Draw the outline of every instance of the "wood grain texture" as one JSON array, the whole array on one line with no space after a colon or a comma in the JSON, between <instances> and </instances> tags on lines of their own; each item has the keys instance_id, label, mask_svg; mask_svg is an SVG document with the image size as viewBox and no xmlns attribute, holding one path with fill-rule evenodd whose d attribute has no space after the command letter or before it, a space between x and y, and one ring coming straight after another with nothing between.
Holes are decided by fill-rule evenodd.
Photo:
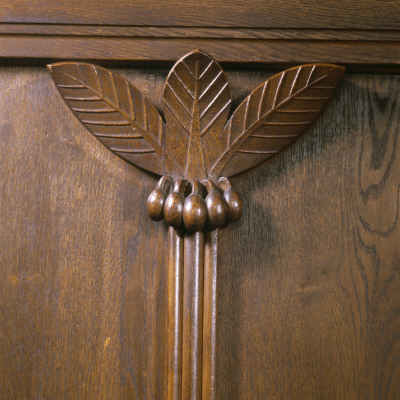
<instances>
[{"instance_id":1,"label":"wood grain texture","mask_svg":"<svg viewBox=\"0 0 400 400\"><path fill-rule=\"evenodd\" d=\"M165 148L167 153L172 155L186 179L205 179L211 167L219 157L219 153L223 148L223 142L221 135L230 110L231 96L226 76L218 63L205 53L197 50L187 54L178 60L167 77L163 94L163 111L170 133L166 138Z\"/></svg>"},{"instance_id":2,"label":"wood grain texture","mask_svg":"<svg viewBox=\"0 0 400 400\"><path fill-rule=\"evenodd\" d=\"M202 373L202 399L213 400L217 400L217 370L218 366L217 353L217 333L218 329L217 325L218 309L217 298L218 300L218 267L217 263L218 257L218 241L219 229L205 233L204 254L204 296L203 319L203 350Z\"/></svg>"},{"instance_id":3,"label":"wood grain texture","mask_svg":"<svg viewBox=\"0 0 400 400\"><path fill-rule=\"evenodd\" d=\"M243 194L246 207L238 227L228 227L218 238L218 303L219 307L218 332L218 394L220 399L339 399L397 399L400 395L400 351L399 307L400 303L399 252L400 231L399 218L400 159L399 136L399 113L400 80L399 76L349 75L312 131L288 151L252 173L234 181L235 187Z\"/></svg>"},{"instance_id":4,"label":"wood grain texture","mask_svg":"<svg viewBox=\"0 0 400 400\"><path fill-rule=\"evenodd\" d=\"M168 279L168 299L167 322L167 364L165 372L167 382L166 387L166 400L182 400L182 325L183 321L182 314L183 292L183 280L184 272L183 268L184 254L184 243L182 233L171 227L168 228L169 242Z\"/></svg>"},{"instance_id":5,"label":"wood grain texture","mask_svg":"<svg viewBox=\"0 0 400 400\"><path fill-rule=\"evenodd\" d=\"M193 400L202 400L202 372L203 350L203 311L204 265L204 236L203 232L197 232L190 235L185 235L184 240L184 272L183 295L183 326L182 349L182 399Z\"/></svg>"},{"instance_id":6,"label":"wood grain texture","mask_svg":"<svg viewBox=\"0 0 400 400\"><path fill-rule=\"evenodd\" d=\"M138 89L121 76L103 68L91 64L81 63L55 63L47 66L59 92L67 105L79 120L91 133L107 147L116 154L127 161L157 175L173 174L175 165L164 149L166 129L163 120L155 108Z\"/></svg>"},{"instance_id":7,"label":"wood grain texture","mask_svg":"<svg viewBox=\"0 0 400 400\"><path fill-rule=\"evenodd\" d=\"M361 70L367 67L374 72L385 65L395 71L399 71L400 44L399 40L377 41L373 40L353 41L343 40L343 36L329 40L318 40L308 39L304 40L266 39L255 40L247 39L231 39L223 40L219 39L187 38L149 38L140 36L136 38L96 37L62 36L1 35L0 40L0 58L6 61L11 60L26 64L32 61L46 63L50 60L72 60L101 62L106 61L115 64L126 64L131 61L146 63L153 61L173 63L184 54L196 48L200 48L213 56L218 62L241 63L247 63L249 59L254 63L297 65L308 63L323 62L350 65L355 70Z\"/></svg>"},{"instance_id":8,"label":"wood grain texture","mask_svg":"<svg viewBox=\"0 0 400 400\"><path fill-rule=\"evenodd\" d=\"M299 29L293 28L261 28L237 27L233 28L209 27L144 26L126 25L109 25L49 24L43 23L39 24L29 23L22 24L14 23L0 23L0 34L13 35L69 36L108 37L141 38L187 38L208 39L212 38L219 39L248 39L311 40L324 41L328 40L347 41L399 41L399 29L388 29L382 30L370 28L370 29L312 29L303 28Z\"/></svg>"},{"instance_id":9,"label":"wood grain texture","mask_svg":"<svg viewBox=\"0 0 400 400\"><path fill-rule=\"evenodd\" d=\"M348 75L323 116L306 136L268 164L233 182L246 204L241 222L224 229L218 240L217 399L396 399L400 396L399 333L399 186L399 113L400 77L392 75ZM67 399L159 399L165 394L166 337L159 332L166 332L167 276L167 227L148 220L145 203L156 182L109 152L67 113L61 99L54 95L54 86L44 68L0 68L0 176L1 188L0 227L0 398L7 400L46 398ZM165 70L115 70L141 90L160 112ZM227 75L232 90L233 108L270 76L271 72L230 70Z\"/></svg>"},{"instance_id":10,"label":"wood grain texture","mask_svg":"<svg viewBox=\"0 0 400 400\"><path fill-rule=\"evenodd\" d=\"M299 66L282 72L267 80L250 94L236 109L224 128L221 136L226 139L224 146L210 172L210 176L234 176L274 156L291 143L315 120L329 100L344 74L344 67L327 64L315 64Z\"/></svg>"},{"instance_id":11,"label":"wood grain texture","mask_svg":"<svg viewBox=\"0 0 400 400\"><path fill-rule=\"evenodd\" d=\"M61 0L56 3L48 0L18 0L11 2L2 0L0 4L0 22L17 23L40 23L126 25L197 26L272 28L280 27L299 28L349 28L370 29L374 26L378 29L396 29L400 26L399 4L397 0L382 4L373 0L366 0L362 2L355 0L348 0L344 2L337 0L322 3L316 0L278 0L274 1L256 0L249 2L243 2L239 0L224 0L216 2L212 0L189 0L185 2L162 0L156 2L143 0L110 2L103 0Z\"/></svg>"},{"instance_id":12,"label":"wood grain texture","mask_svg":"<svg viewBox=\"0 0 400 400\"><path fill-rule=\"evenodd\" d=\"M352 65L355 69L364 70L365 66L376 71L383 65L388 64L391 70L399 71L399 48L400 4L398 0L383 3L375 0L360 1L356 0L322 2L315 0L268 1L260 0L250 2L222 0L217 2L210 0L180 2L165 0L155 2L146 0L109 2L104 0L60 1L56 3L42 0L17 0L12 2L0 0L0 59L10 61L34 59L37 63L52 60L111 61L115 63L159 61L172 63L182 55L195 48L201 48L212 55L220 62L255 62L292 65L308 63L325 62Z\"/></svg>"},{"instance_id":13,"label":"wood grain texture","mask_svg":"<svg viewBox=\"0 0 400 400\"><path fill-rule=\"evenodd\" d=\"M154 184L153 180L127 164L101 146L76 120L66 113L61 99L54 96L54 85L45 69L2 68L0 72L1 114L0 139L1 196L0 311L0 399L151 399L163 397L164 383L161 375L154 372L165 370L166 336L158 334L166 331L167 273L165 268L168 258L166 229L148 219L144 204ZM141 85L152 90L151 79Z\"/></svg>"},{"instance_id":14,"label":"wood grain texture","mask_svg":"<svg viewBox=\"0 0 400 400\"><path fill-rule=\"evenodd\" d=\"M284 71L267 80L257 88L240 104L226 124L232 100L227 77L219 64L210 56L200 50L193 50L177 61L166 78L162 99L165 124L160 114L141 92L126 79L106 69L92 64L73 62L54 63L47 66L60 95L77 118L94 136L114 153L129 162L155 174L184 178L191 182L194 192L201 188L199 180L211 185L206 179L210 177L216 181L220 176L228 177L240 174L277 154L291 143L312 124L329 100L344 74L345 68L330 64L313 64L298 66ZM166 179L171 186L171 177L164 176L150 195L147 204L150 219L157 221L163 219L163 208L167 193L162 182ZM197 197L185 199L183 219L186 229L193 233L205 227L207 216L206 204L202 201L204 222L200 224L189 221L189 214L200 208L188 206ZM211 193L207 196L210 212L214 208ZM224 225L225 216L221 215L220 228ZM211 186L206 189L211 192Z\"/></svg>"}]
</instances>

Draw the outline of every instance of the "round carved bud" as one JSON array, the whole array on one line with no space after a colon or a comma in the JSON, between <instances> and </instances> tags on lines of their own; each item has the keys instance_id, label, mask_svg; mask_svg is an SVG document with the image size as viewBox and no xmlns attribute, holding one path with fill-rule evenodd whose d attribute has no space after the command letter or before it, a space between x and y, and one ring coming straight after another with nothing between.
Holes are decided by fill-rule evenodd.
<instances>
[{"instance_id":1,"label":"round carved bud","mask_svg":"<svg viewBox=\"0 0 400 400\"><path fill-rule=\"evenodd\" d=\"M148 198L147 205L148 214L152 220L157 221L159 221L163 219L163 210L165 198L167 194L165 190L161 188L155 188L150 194Z\"/></svg>"},{"instance_id":2,"label":"round carved bud","mask_svg":"<svg viewBox=\"0 0 400 400\"><path fill-rule=\"evenodd\" d=\"M186 200L184 204L183 216L184 224L187 230L191 232L197 232L203 229L206 223L207 219L207 209L206 204L204 200L200 195L196 194L191 194Z\"/></svg>"},{"instance_id":3,"label":"round carved bud","mask_svg":"<svg viewBox=\"0 0 400 400\"><path fill-rule=\"evenodd\" d=\"M238 221L240 218L242 214L243 209L242 206L242 201L240 195L235 191L229 188L225 191L224 192L224 198L226 202L227 206L227 216L229 220L229 221L234 222Z\"/></svg>"},{"instance_id":4,"label":"round carved bud","mask_svg":"<svg viewBox=\"0 0 400 400\"><path fill-rule=\"evenodd\" d=\"M178 228L182 225L183 214L184 202L184 197L181 193L177 192L171 192L167 197L164 204L164 217L167 224L173 227Z\"/></svg>"},{"instance_id":5,"label":"round carved bud","mask_svg":"<svg viewBox=\"0 0 400 400\"><path fill-rule=\"evenodd\" d=\"M206 201L208 216L208 222L209 226L213 229L218 228L222 228L224 225L227 213L225 201L223 197L219 192L215 191L211 191L207 196L205 201Z\"/></svg>"}]
</instances>

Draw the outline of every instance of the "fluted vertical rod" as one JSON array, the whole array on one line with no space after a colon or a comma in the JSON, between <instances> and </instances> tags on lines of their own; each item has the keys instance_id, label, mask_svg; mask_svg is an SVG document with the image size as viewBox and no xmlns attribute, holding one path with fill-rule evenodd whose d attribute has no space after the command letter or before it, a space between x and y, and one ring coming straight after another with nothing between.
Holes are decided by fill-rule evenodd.
<instances>
[{"instance_id":1,"label":"fluted vertical rod","mask_svg":"<svg viewBox=\"0 0 400 400\"><path fill-rule=\"evenodd\" d=\"M184 241L182 233L172 227L168 227L169 249L168 280L168 295L167 324L167 366L166 370L167 376L167 400L182 400L182 325L183 321L182 314L183 290L183 275L184 253Z\"/></svg>"},{"instance_id":2,"label":"fluted vertical rod","mask_svg":"<svg viewBox=\"0 0 400 400\"><path fill-rule=\"evenodd\" d=\"M204 256L204 290L203 323L203 350L202 395L202 400L216 400L216 394L217 357L217 251L218 229L205 233Z\"/></svg>"},{"instance_id":3,"label":"fluted vertical rod","mask_svg":"<svg viewBox=\"0 0 400 400\"><path fill-rule=\"evenodd\" d=\"M201 231L193 234L186 234L184 240L184 273L183 296L183 329L182 352L182 399L189 400L201 400L202 396L202 371L203 337L203 302L204 294L203 290L204 276L204 235Z\"/></svg>"}]
</instances>

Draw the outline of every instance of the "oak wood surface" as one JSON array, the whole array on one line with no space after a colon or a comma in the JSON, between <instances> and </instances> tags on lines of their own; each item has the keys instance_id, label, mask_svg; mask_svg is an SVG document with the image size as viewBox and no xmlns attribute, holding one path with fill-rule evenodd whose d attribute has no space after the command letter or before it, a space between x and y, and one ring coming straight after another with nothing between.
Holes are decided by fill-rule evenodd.
<instances>
[{"instance_id":1,"label":"oak wood surface","mask_svg":"<svg viewBox=\"0 0 400 400\"><path fill-rule=\"evenodd\" d=\"M98 147L98 143L84 135L81 127L65 111L54 95L54 87L44 69L4 69L0 71L1 99L1 150L0 162L1 192L0 311L0 399L151 399L162 398L164 386L161 374L165 367L166 336L159 333L166 330L166 286L168 254L166 228L150 221L144 205L154 182Z\"/></svg>"},{"instance_id":2,"label":"oak wood surface","mask_svg":"<svg viewBox=\"0 0 400 400\"><path fill-rule=\"evenodd\" d=\"M217 263L218 257L218 238L219 230L216 229L205 234L204 265L204 296L203 319L203 355L202 394L202 399L213 400L217 400L217 391L216 393L217 381L216 383L218 366L217 353L217 335L218 329L217 325L218 311L218 306L217 302L218 296L218 267Z\"/></svg>"},{"instance_id":3,"label":"oak wood surface","mask_svg":"<svg viewBox=\"0 0 400 400\"><path fill-rule=\"evenodd\" d=\"M310 39L314 40L371 41L398 41L400 28L390 29L376 29L372 26L367 29L328 29L324 27L319 29L305 28L262 28L240 27L220 27L212 26L208 27L158 26L112 25L95 25L32 23L2 23L0 25L0 34L10 35L72 36L141 38L139 37L156 38L190 38L205 39L209 38L222 39L288 39L305 40Z\"/></svg>"},{"instance_id":4,"label":"oak wood surface","mask_svg":"<svg viewBox=\"0 0 400 400\"><path fill-rule=\"evenodd\" d=\"M323 62L350 65L355 70L367 67L374 72L382 66L390 67L397 72L399 71L400 41L396 40L360 40L349 40L343 39L347 32L330 40L298 39L289 40L283 39L252 39L186 38L129 37L117 38L113 36L100 37L23 35L0 35L0 58L7 63L11 61L21 64L28 64L35 61L43 64L57 60L104 61L125 65L132 62L148 63L153 60L162 63L173 63L184 54L194 49L199 48L209 53L219 62L240 63L247 67L249 59L253 63L298 65L296 64ZM399 36L400 31L396 31L395 35Z\"/></svg>"},{"instance_id":5,"label":"oak wood surface","mask_svg":"<svg viewBox=\"0 0 400 400\"><path fill-rule=\"evenodd\" d=\"M374 0L332 0L328 2L296 0L214 1L209 0L171 1L124 0L113 2L102 0L67 1L19 0L14 1L0 0L0 60L17 62L42 62L60 60L101 60L120 64L133 61L142 63L152 61L173 63L182 55L196 48L200 48L211 54L220 62L253 62L294 65L304 63L326 62L347 64L359 69L366 66L375 72L378 66L389 64L399 72L400 38L400 0L381 2Z\"/></svg>"},{"instance_id":6,"label":"oak wood surface","mask_svg":"<svg viewBox=\"0 0 400 400\"><path fill-rule=\"evenodd\" d=\"M219 300L218 341L218 391L220 399L395 399L400 396L399 329L400 279L399 274L400 246L399 202L400 178L399 134L400 110L400 76L365 75L361 76L348 76L324 114L311 132L286 153L250 174L235 181L235 186L244 197L245 211L238 227L229 227L219 236L218 263Z\"/></svg>"},{"instance_id":7,"label":"oak wood surface","mask_svg":"<svg viewBox=\"0 0 400 400\"><path fill-rule=\"evenodd\" d=\"M212 189L220 176L225 182L227 177L238 175L276 155L295 140L314 122L326 105L340 82L345 71L343 67L331 64L307 64L285 70L265 81L251 92L232 113L228 121L232 100L228 80L222 68L212 57L200 50L195 50L179 58L166 78L162 98L164 121L156 109L147 99L140 90L123 77L99 66L87 63L65 62L51 64L47 67L61 96L75 116L95 137L114 153L128 162L156 175L164 175L150 195L147 204L150 218L158 221L175 213L175 204L182 206L183 196L175 193L167 196L168 186L172 186L171 177L180 180L172 185L179 185L183 178L191 182L193 194L201 195L188 197L183 206L183 220L187 230L195 232L204 228L208 214L208 224L210 228L224 227L226 210L222 195ZM196 223L189 215L200 210L204 211ZM208 186L207 205L202 198L204 185ZM201 208L193 207L196 197L202 204ZM172 217L171 226L180 227ZM224 192L225 199L229 192ZM207 181L209 177L215 182Z\"/></svg>"},{"instance_id":8,"label":"oak wood surface","mask_svg":"<svg viewBox=\"0 0 400 400\"><path fill-rule=\"evenodd\" d=\"M202 365L203 355L202 351L203 347L203 316L204 260L204 232L196 232L196 233L184 235L184 258L183 307L182 358L182 399L193 400L202 400Z\"/></svg>"},{"instance_id":9,"label":"oak wood surface","mask_svg":"<svg viewBox=\"0 0 400 400\"><path fill-rule=\"evenodd\" d=\"M182 313L183 279L183 247L184 245L182 233L170 226L168 229L169 243L168 275L167 282L168 291L167 328L166 336L167 334L166 366L165 370L166 382L166 400L182 400L182 322L183 324Z\"/></svg>"},{"instance_id":10,"label":"oak wood surface","mask_svg":"<svg viewBox=\"0 0 400 400\"><path fill-rule=\"evenodd\" d=\"M400 77L393 75L348 75L325 113L308 134L284 153L232 183L245 199L242 221L223 230L218 237L218 317L217 321L218 365L216 393L218 399L337 399L397 399L400 395L399 335L398 312L400 299L399 262L399 113ZM160 399L165 388L167 272L167 226L148 220L145 203L156 181L111 154L69 115L44 68L0 68L0 177L1 187L0 236L0 399L48 398L67 399ZM159 110L162 87L168 70L117 70L146 94ZM227 71L235 106L252 90L272 74L261 71Z\"/></svg>"},{"instance_id":11,"label":"oak wood surface","mask_svg":"<svg viewBox=\"0 0 400 400\"><path fill-rule=\"evenodd\" d=\"M360 1L356 0L320 2L316 0L274 0L256 0L245 2L238 0L201 0L171 1L167 0L151 1L143 0L110 2L105 0L60 0L56 2L48 0L16 0L12 2L1 0L0 5L0 22L17 23L40 23L126 25L193 26L241 27L268 28L284 27L293 28L349 28L370 29L374 27L378 29L398 29L400 23L399 6L399 0L381 3L373 0Z\"/></svg>"}]
</instances>

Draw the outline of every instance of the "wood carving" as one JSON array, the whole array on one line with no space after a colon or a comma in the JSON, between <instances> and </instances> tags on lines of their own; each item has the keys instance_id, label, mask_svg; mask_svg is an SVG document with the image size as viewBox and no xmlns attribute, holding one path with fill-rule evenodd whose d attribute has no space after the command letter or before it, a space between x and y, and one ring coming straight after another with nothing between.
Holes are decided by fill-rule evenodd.
<instances>
[{"instance_id":1,"label":"wood carving","mask_svg":"<svg viewBox=\"0 0 400 400\"><path fill-rule=\"evenodd\" d=\"M149 196L149 215L155 220L161 220L167 212L166 222L178 229L178 220L189 231L195 232L207 228L223 227L225 217L233 214L226 201L217 206L221 200L217 193L222 189L214 185L220 176L232 177L257 165L273 156L293 142L317 117L331 97L344 72L344 68L329 64L304 65L284 71L268 80L257 88L241 103L227 122L231 103L231 96L227 78L219 64L208 55L198 50L185 55L177 62L167 77L163 94L163 111L166 124L154 107L139 90L122 77L98 66L82 63L57 63L48 66L61 95L69 107L90 132L118 156L156 175L167 175L175 179L186 179L193 188L193 193L187 200L175 193L163 207L168 192L159 187ZM212 205L209 194L207 204L200 199L205 195L211 184L215 187L213 197L217 203ZM210 212L220 214L210 218ZM177 213L172 222L171 213Z\"/></svg>"},{"instance_id":2,"label":"wood carving","mask_svg":"<svg viewBox=\"0 0 400 400\"><path fill-rule=\"evenodd\" d=\"M176 63L167 77L163 93L163 119L141 92L122 77L98 66L73 62L52 64L48 66L58 90L68 106L91 133L113 152L127 161L149 172L162 177L148 199L148 215L156 222L164 218L169 227L170 254L168 276L168 324L167 399L215 399L216 341L216 270L217 231L228 223L238 221L242 213L242 202L238 193L234 191L228 178L239 174L267 160L285 148L303 133L317 117L329 100L344 74L344 67L328 64L304 65L286 70L270 78L252 92L237 108L228 120L231 104L231 96L227 78L219 64L204 52L197 50L184 56Z\"/></svg>"}]
</instances>

